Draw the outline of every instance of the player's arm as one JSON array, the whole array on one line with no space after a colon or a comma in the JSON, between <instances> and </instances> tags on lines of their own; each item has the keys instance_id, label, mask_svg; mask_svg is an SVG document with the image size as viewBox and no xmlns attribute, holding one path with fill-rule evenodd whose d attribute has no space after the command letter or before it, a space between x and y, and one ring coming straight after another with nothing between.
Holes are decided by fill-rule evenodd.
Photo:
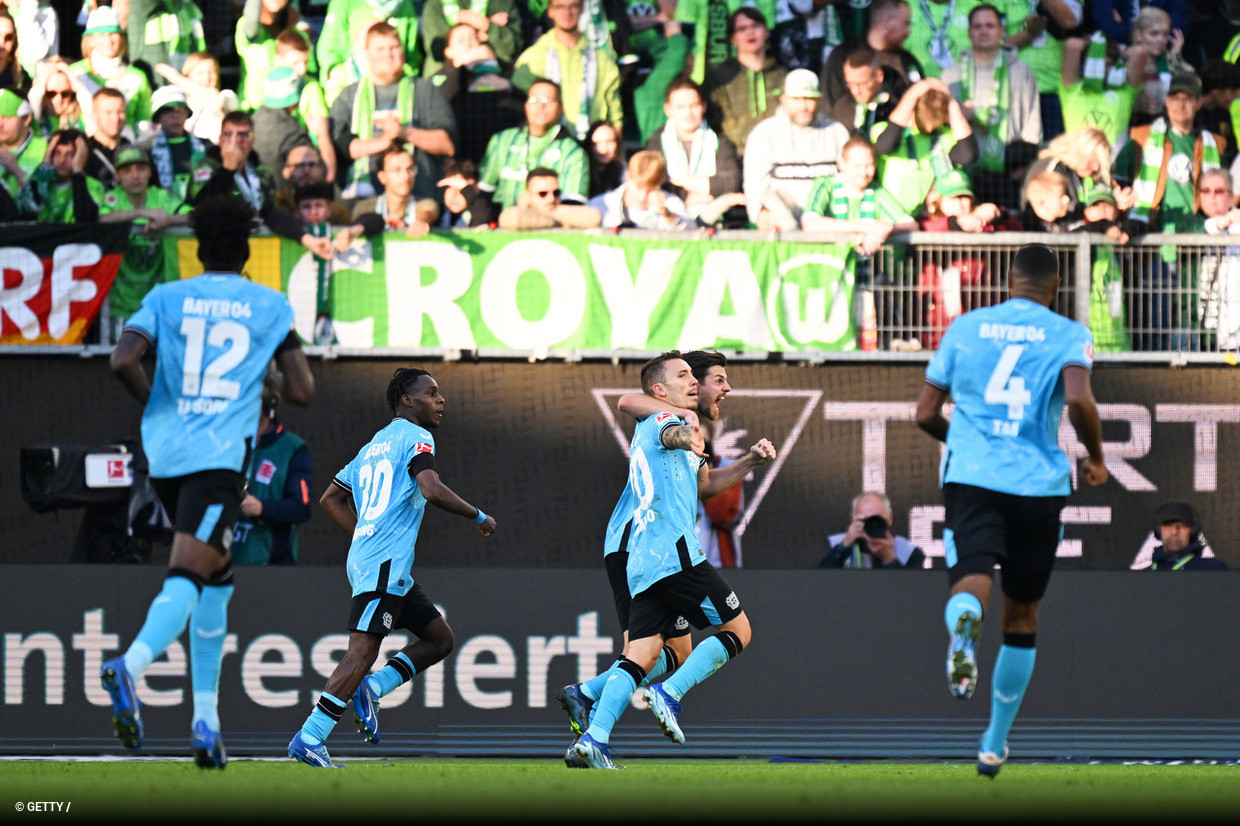
<instances>
[{"instance_id":1,"label":"player's arm","mask_svg":"<svg viewBox=\"0 0 1240 826\"><path fill-rule=\"evenodd\" d=\"M416 472L415 478L423 495L427 501L446 511L475 520L478 524L479 531L484 536L490 536L496 528L496 519L483 513L480 508L469 504L443 483L433 467L424 467ZM415 472L412 461L410 471Z\"/></svg>"},{"instance_id":2,"label":"player's arm","mask_svg":"<svg viewBox=\"0 0 1240 826\"><path fill-rule=\"evenodd\" d=\"M705 485L703 485L703 477L699 473L699 498L705 500L713 497L727 490L746 476L756 467L773 461L776 457L776 450L770 442L764 438L750 448L745 456L724 467L711 468L706 476Z\"/></svg>"},{"instance_id":3,"label":"player's arm","mask_svg":"<svg viewBox=\"0 0 1240 826\"><path fill-rule=\"evenodd\" d=\"M351 535L356 527L357 517L351 492L334 479L318 502L336 523Z\"/></svg>"},{"instance_id":4,"label":"player's arm","mask_svg":"<svg viewBox=\"0 0 1240 826\"><path fill-rule=\"evenodd\" d=\"M685 419L687 424L697 426L699 422L695 411L677 407L664 400L653 397L643 393L629 393L621 397L617 403L617 408L620 412L641 420L661 412L670 412Z\"/></svg>"},{"instance_id":5,"label":"player's arm","mask_svg":"<svg viewBox=\"0 0 1240 826\"><path fill-rule=\"evenodd\" d=\"M683 425L667 426L660 433L660 440L663 446L669 449L686 450L706 458L704 437L699 427L688 424Z\"/></svg>"},{"instance_id":6,"label":"player's arm","mask_svg":"<svg viewBox=\"0 0 1240 826\"><path fill-rule=\"evenodd\" d=\"M1089 453L1082 465L1085 479L1091 486L1098 486L1106 482L1110 476L1103 457L1101 424L1090 380L1090 372L1082 365L1067 365L1062 372L1069 418L1078 438Z\"/></svg>"},{"instance_id":7,"label":"player's arm","mask_svg":"<svg viewBox=\"0 0 1240 826\"><path fill-rule=\"evenodd\" d=\"M150 348L151 341L143 335L132 330L124 330L110 358L110 366L112 371L128 392L144 405L149 397L151 389L150 381L141 364L142 357Z\"/></svg>"},{"instance_id":8,"label":"player's arm","mask_svg":"<svg viewBox=\"0 0 1240 826\"><path fill-rule=\"evenodd\" d=\"M295 332L290 330L289 335L276 351L275 358L284 375L284 384L283 397L299 405L307 405L313 397L315 384L305 353Z\"/></svg>"},{"instance_id":9,"label":"player's arm","mask_svg":"<svg viewBox=\"0 0 1240 826\"><path fill-rule=\"evenodd\" d=\"M916 420L919 427L924 431L939 441L945 442L948 431L948 421L942 412L942 407L946 400L948 391L926 382L923 387L916 409Z\"/></svg>"}]
</instances>

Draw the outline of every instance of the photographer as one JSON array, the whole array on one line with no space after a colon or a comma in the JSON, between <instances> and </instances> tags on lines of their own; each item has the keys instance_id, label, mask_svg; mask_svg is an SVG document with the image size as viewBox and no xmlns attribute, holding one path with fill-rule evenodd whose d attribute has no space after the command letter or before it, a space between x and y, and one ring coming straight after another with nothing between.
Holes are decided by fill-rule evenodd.
<instances>
[{"instance_id":1,"label":"photographer","mask_svg":"<svg viewBox=\"0 0 1240 826\"><path fill-rule=\"evenodd\" d=\"M901 568L920 569L926 567L925 553L905 537L891 534L893 513L890 501L883 493L863 492L852 500L852 519L846 532L831 535L828 540L828 549L819 564L818 568Z\"/></svg>"}]
</instances>

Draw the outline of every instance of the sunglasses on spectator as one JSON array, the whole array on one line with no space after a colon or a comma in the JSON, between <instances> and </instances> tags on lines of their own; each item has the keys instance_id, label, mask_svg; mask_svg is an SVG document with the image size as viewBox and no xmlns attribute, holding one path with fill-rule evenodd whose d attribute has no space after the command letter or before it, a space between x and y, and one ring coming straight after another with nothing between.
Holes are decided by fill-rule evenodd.
<instances>
[{"instance_id":1,"label":"sunglasses on spectator","mask_svg":"<svg viewBox=\"0 0 1240 826\"><path fill-rule=\"evenodd\" d=\"M546 198L552 196L559 198L562 193L562 189L553 189L555 190L538 191L533 194L540 198Z\"/></svg>"},{"instance_id":2,"label":"sunglasses on spectator","mask_svg":"<svg viewBox=\"0 0 1240 826\"><path fill-rule=\"evenodd\" d=\"M48 90L48 97L53 98L61 97L64 98L76 98L76 92L72 90Z\"/></svg>"},{"instance_id":3,"label":"sunglasses on spectator","mask_svg":"<svg viewBox=\"0 0 1240 826\"><path fill-rule=\"evenodd\" d=\"M1200 195L1229 195L1231 194L1229 190L1220 188L1216 188L1206 189L1204 188L1200 190Z\"/></svg>"},{"instance_id":4,"label":"sunglasses on spectator","mask_svg":"<svg viewBox=\"0 0 1240 826\"><path fill-rule=\"evenodd\" d=\"M235 132L225 132L221 133L221 137L234 137L238 139L247 139L253 136L251 131L237 131Z\"/></svg>"}]
</instances>

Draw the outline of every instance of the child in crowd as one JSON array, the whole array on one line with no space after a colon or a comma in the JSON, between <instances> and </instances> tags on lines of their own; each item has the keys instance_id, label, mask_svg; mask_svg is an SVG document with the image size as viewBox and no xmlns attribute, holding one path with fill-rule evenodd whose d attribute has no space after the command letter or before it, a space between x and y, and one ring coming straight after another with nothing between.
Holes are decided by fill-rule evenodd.
<instances>
[{"instance_id":1,"label":"child in crowd","mask_svg":"<svg viewBox=\"0 0 1240 826\"><path fill-rule=\"evenodd\" d=\"M1068 192L1068 182L1061 173L1045 170L1033 175L1026 183L1026 206L1020 215L1021 224L1026 231L1050 232L1064 232L1078 229L1080 225L1079 210L1073 211L1071 198Z\"/></svg>"},{"instance_id":2,"label":"child in crowd","mask_svg":"<svg viewBox=\"0 0 1240 826\"><path fill-rule=\"evenodd\" d=\"M1100 352L1126 352L1132 349L1127 319L1120 261L1111 244L1098 244L1093 249L1089 322L1093 333L1095 349ZM1082 197L1084 223L1080 231L1102 234L1119 244L1128 244L1130 236L1111 188L1103 184L1097 184ZM1133 222L1136 226L1145 227L1141 222Z\"/></svg>"},{"instance_id":3,"label":"child in crowd","mask_svg":"<svg viewBox=\"0 0 1240 826\"><path fill-rule=\"evenodd\" d=\"M272 68L288 67L303 79L299 101L294 115L309 135L314 145L318 150L325 169L325 180L332 181L336 180L337 160L330 133L329 111L324 88L318 79L308 74L311 57L310 44L301 32L290 29L282 32L276 37ZM278 159L263 159L267 163L275 163Z\"/></svg>"},{"instance_id":4,"label":"child in crowd","mask_svg":"<svg viewBox=\"0 0 1240 826\"><path fill-rule=\"evenodd\" d=\"M873 145L863 136L853 136L842 147L838 174L819 178L814 182L802 215L802 229L807 231L859 233L863 236L857 247L859 252L868 256L876 252L893 231L913 231L919 229L916 220L904 210L893 195L881 186L875 186L876 154Z\"/></svg>"}]
</instances>

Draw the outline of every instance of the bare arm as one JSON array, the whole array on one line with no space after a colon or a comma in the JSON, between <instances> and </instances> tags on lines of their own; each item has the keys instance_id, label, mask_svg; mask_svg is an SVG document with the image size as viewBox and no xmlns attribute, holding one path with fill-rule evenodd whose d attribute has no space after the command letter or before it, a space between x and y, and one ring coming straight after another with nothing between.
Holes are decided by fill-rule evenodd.
<instances>
[{"instance_id":1,"label":"bare arm","mask_svg":"<svg viewBox=\"0 0 1240 826\"><path fill-rule=\"evenodd\" d=\"M276 357L276 362L284 374L285 380L284 397L299 405L307 405L312 399L315 388L314 377L310 370L304 350L299 345L280 352Z\"/></svg>"},{"instance_id":2,"label":"bare arm","mask_svg":"<svg viewBox=\"0 0 1240 826\"><path fill-rule=\"evenodd\" d=\"M698 426L699 422L696 411L689 410L677 407L664 400L653 397L643 393L629 393L621 397L617 403L618 411L639 420L643 419L661 412L670 412L685 419L689 425Z\"/></svg>"},{"instance_id":3,"label":"bare arm","mask_svg":"<svg viewBox=\"0 0 1240 826\"><path fill-rule=\"evenodd\" d=\"M742 458L724 467L710 468L705 487L699 475L699 498L705 500L725 491L748 475L754 468L773 461L776 457L776 450L770 442L764 438L750 448L749 452Z\"/></svg>"},{"instance_id":4,"label":"bare arm","mask_svg":"<svg viewBox=\"0 0 1240 826\"><path fill-rule=\"evenodd\" d=\"M132 331L123 331L119 340L110 358L110 365L113 373L131 395L144 405L149 397L151 389L150 381L141 364L141 359L150 347L150 341L144 336Z\"/></svg>"},{"instance_id":5,"label":"bare arm","mask_svg":"<svg viewBox=\"0 0 1240 826\"><path fill-rule=\"evenodd\" d=\"M1097 486L1106 482L1109 477L1102 450L1101 424L1092 390L1089 371L1080 365L1068 365L1063 372L1065 399L1068 406L1069 418L1078 438L1085 447L1089 455L1083 462L1084 478L1090 485Z\"/></svg>"},{"instance_id":6,"label":"bare arm","mask_svg":"<svg viewBox=\"0 0 1240 826\"><path fill-rule=\"evenodd\" d=\"M443 483L435 470L427 468L417 474L416 480L423 495L429 502L446 511L473 519L483 512L478 507L469 504ZM484 536L491 536L496 527L496 520L488 515L484 521L478 525L479 532Z\"/></svg>"},{"instance_id":7,"label":"bare arm","mask_svg":"<svg viewBox=\"0 0 1240 826\"><path fill-rule=\"evenodd\" d=\"M455 153L455 145L446 129L425 129L417 127L409 126L404 128L404 139L415 147L421 149L430 154L446 157L452 157Z\"/></svg>"},{"instance_id":8,"label":"bare arm","mask_svg":"<svg viewBox=\"0 0 1240 826\"><path fill-rule=\"evenodd\" d=\"M916 409L916 420L919 427L938 441L945 442L947 436L949 423L942 413L942 407L948 395L947 391L927 383L923 387Z\"/></svg>"},{"instance_id":9,"label":"bare arm","mask_svg":"<svg viewBox=\"0 0 1240 826\"><path fill-rule=\"evenodd\" d=\"M333 520L348 533L352 534L356 527L357 517L351 494L333 480L320 499L320 504Z\"/></svg>"}]
</instances>

